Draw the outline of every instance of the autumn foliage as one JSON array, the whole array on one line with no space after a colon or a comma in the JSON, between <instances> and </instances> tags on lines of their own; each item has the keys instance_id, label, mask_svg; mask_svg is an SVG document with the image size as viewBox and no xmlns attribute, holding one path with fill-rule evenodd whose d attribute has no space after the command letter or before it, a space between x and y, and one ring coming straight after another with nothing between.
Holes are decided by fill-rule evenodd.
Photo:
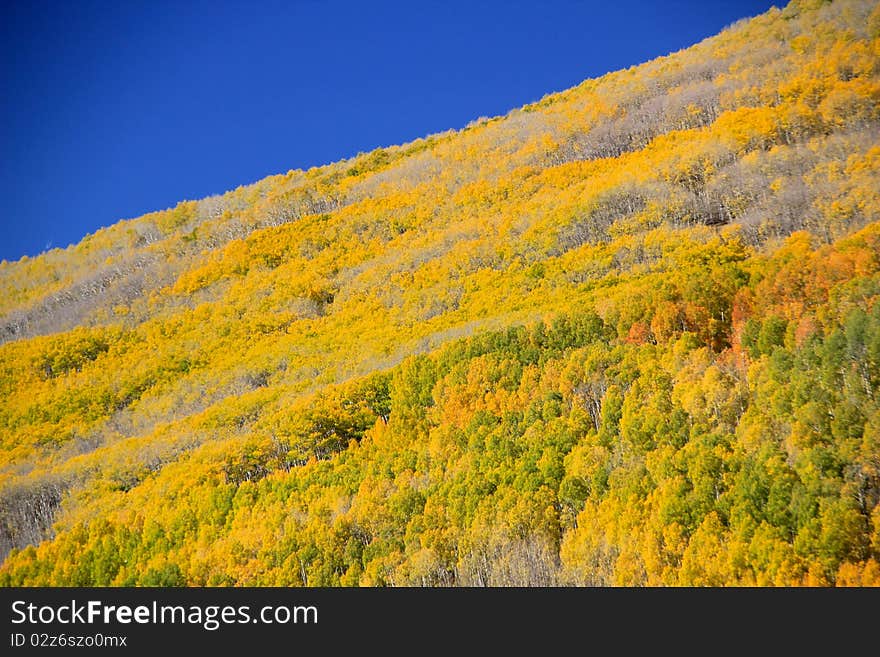
<instances>
[{"instance_id":1,"label":"autumn foliage","mask_svg":"<svg viewBox=\"0 0 880 657\"><path fill-rule=\"evenodd\" d=\"M584 83L503 116L308 171L291 171L224 194L118 223L71 247L0 265L0 582L9 585L880 585L880 7L855 1L797 2L736 25L686 50Z\"/></svg>"}]
</instances>

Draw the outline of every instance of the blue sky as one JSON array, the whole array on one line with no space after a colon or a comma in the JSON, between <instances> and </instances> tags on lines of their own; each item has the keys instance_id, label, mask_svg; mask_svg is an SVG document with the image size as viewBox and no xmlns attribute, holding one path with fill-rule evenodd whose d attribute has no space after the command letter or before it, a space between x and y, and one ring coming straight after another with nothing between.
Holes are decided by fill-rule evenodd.
<instances>
[{"instance_id":1,"label":"blue sky","mask_svg":"<svg viewBox=\"0 0 880 657\"><path fill-rule=\"evenodd\" d=\"M76 242L102 226L250 183L267 175L327 163L381 146L400 143L446 129L462 127L476 117L497 115L587 79L687 47L742 17L765 12L771 1L553 1L337 2L256 0L247 2L5 0L0 6L0 148L3 155L0 170L0 259L12 260Z\"/></svg>"}]
</instances>

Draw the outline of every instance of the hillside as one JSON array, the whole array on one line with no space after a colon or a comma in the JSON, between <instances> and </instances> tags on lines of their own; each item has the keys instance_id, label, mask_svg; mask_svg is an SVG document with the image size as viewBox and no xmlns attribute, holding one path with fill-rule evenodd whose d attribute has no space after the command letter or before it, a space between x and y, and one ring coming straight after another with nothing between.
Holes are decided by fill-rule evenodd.
<instances>
[{"instance_id":1,"label":"hillside","mask_svg":"<svg viewBox=\"0 0 880 657\"><path fill-rule=\"evenodd\" d=\"M0 583L10 585L880 585L880 55L880 6L870 1L793 1L677 53L595 79L499 117L307 171L290 171L223 194L113 225L70 247L0 265Z\"/></svg>"}]
</instances>

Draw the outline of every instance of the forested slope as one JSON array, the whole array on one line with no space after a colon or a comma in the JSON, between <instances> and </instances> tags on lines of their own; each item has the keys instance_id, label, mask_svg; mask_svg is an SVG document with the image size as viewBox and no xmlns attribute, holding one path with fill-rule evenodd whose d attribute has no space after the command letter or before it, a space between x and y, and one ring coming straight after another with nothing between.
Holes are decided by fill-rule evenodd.
<instances>
[{"instance_id":1,"label":"forested slope","mask_svg":"<svg viewBox=\"0 0 880 657\"><path fill-rule=\"evenodd\" d=\"M735 25L687 50L596 79L497 118L307 171L292 171L224 194L110 226L73 246L0 266L0 583L7 585L211 585L880 584L880 41L880 10L874 2L800 2Z\"/></svg>"}]
</instances>

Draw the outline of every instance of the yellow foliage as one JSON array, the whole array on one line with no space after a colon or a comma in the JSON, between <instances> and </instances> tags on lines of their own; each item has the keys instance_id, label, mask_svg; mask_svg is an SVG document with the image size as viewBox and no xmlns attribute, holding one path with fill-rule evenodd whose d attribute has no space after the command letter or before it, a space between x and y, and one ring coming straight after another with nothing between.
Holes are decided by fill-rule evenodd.
<instances>
[{"instance_id":1,"label":"yellow foliage","mask_svg":"<svg viewBox=\"0 0 880 657\"><path fill-rule=\"evenodd\" d=\"M880 469L877 452L878 281L880 276L879 9L854 0L841 3L796 2L730 28L689 49L579 85L504 116L305 171L294 171L103 229L75 246L0 265L0 578L2 584L367 585L877 585L880 578Z\"/></svg>"}]
</instances>

